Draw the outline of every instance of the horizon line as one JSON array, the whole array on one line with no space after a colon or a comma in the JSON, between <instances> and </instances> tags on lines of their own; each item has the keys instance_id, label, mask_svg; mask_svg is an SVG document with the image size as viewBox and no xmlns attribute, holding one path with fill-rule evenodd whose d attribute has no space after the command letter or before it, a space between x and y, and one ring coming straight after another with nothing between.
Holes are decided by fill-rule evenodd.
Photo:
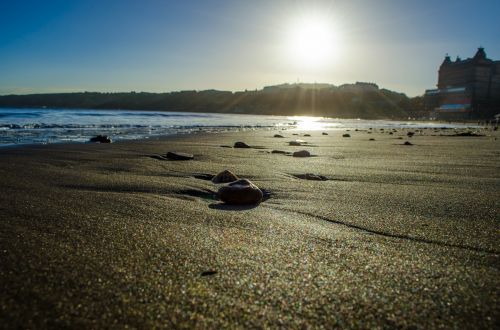
<instances>
[{"instance_id":1,"label":"horizon line","mask_svg":"<svg viewBox=\"0 0 500 330\"><path fill-rule=\"evenodd\" d=\"M111 94L128 93L137 93L160 94L164 94L180 92L203 92L208 91L229 92L233 93L244 92L261 91L269 87L276 87L288 85L292 86L299 85L327 85L336 88L348 85L364 84L371 85L376 85L379 90L386 90L402 94L410 98L422 96L424 93L410 97L407 93L382 87L375 82L357 81L352 83L344 83L337 85L332 83L322 82L287 82L270 85L265 85L259 88L250 89L246 88L243 90L239 89L239 90L209 88L203 89L182 89L165 91L125 90L121 91L117 90L113 91L83 90L74 89L69 91L39 92L33 92L0 94L0 97L9 96L43 95L48 94L65 94L88 93L107 93Z\"/></svg>"}]
</instances>

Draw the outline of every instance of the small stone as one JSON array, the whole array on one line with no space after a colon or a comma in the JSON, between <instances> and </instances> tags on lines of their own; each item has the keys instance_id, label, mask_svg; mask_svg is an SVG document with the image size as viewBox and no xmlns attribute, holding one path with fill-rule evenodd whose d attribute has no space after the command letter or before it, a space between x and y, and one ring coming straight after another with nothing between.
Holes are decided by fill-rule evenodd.
<instances>
[{"instance_id":1,"label":"small stone","mask_svg":"<svg viewBox=\"0 0 500 330\"><path fill-rule=\"evenodd\" d=\"M329 179L324 176L311 173L308 173L304 174L299 174L294 176L300 179L318 181L325 181Z\"/></svg>"},{"instance_id":2,"label":"small stone","mask_svg":"<svg viewBox=\"0 0 500 330\"><path fill-rule=\"evenodd\" d=\"M217 271L215 270L208 270L203 272L199 275L204 276L209 276L217 274Z\"/></svg>"},{"instance_id":3,"label":"small stone","mask_svg":"<svg viewBox=\"0 0 500 330\"><path fill-rule=\"evenodd\" d=\"M322 135L328 135L328 133L324 132L323 131Z\"/></svg>"},{"instance_id":4,"label":"small stone","mask_svg":"<svg viewBox=\"0 0 500 330\"><path fill-rule=\"evenodd\" d=\"M350 134L343 134L342 137L347 138L345 137L350 137Z\"/></svg>"},{"instance_id":5,"label":"small stone","mask_svg":"<svg viewBox=\"0 0 500 330\"><path fill-rule=\"evenodd\" d=\"M256 204L260 203L263 197L262 191L255 185L247 179L241 179L222 187L218 191L218 195L221 201L225 202L226 204L241 205L249 205Z\"/></svg>"},{"instance_id":6,"label":"small stone","mask_svg":"<svg viewBox=\"0 0 500 330\"><path fill-rule=\"evenodd\" d=\"M272 150L271 153L274 154L287 154L287 153L286 151L278 150Z\"/></svg>"},{"instance_id":7,"label":"small stone","mask_svg":"<svg viewBox=\"0 0 500 330\"><path fill-rule=\"evenodd\" d=\"M407 141L405 141L404 145L410 146L413 145L411 142Z\"/></svg>"},{"instance_id":8,"label":"small stone","mask_svg":"<svg viewBox=\"0 0 500 330\"><path fill-rule=\"evenodd\" d=\"M409 132L408 131L407 136L410 137L414 136L415 133L413 132Z\"/></svg>"},{"instance_id":9,"label":"small stone","mask_svg":"<svg viewBox=\"0 0 500 330\"><path fill-rule=\"evenodd\" d=\"M311 135L309 134L304 134L304 137L311 137Z\"/></svg>"},{"instance_id":10,"label":"small stone","mask_svg":"<svg viewBox=\"0 0 500 330\"><path fill-rule=\"evenodd\" d=\"M106 135L98 135L95 137L90 138L90 142L108 143L110 143L112 142L111 138L110 138Z\"/></svg>"},{"instance_id":11,"label":"small stone","mask_svg":"<svg viewBox=\"0 0 500 330\"><path fill-rule=\"evenodd\" d=\"M234 144L234 148L251 148L250 146L243 142L237 142Z\"/></svg>"},{"instance_id":12,"label":"small stone","mask_svg":"<svg viewBox=\"0 0 500 330\"><path fill-rule=\"evenodd\" d=\"M477 137L484 136L484 135L474 132L468 131L466 132L457 133L451 136L464 137Z\"/></svg>"},{"instance_id":13,"label":"small stone","mask_svg":"<svg viewBox=\"0 0 500 330\"><path fill-rule=\"evenodd\" d=\"M304 140L296 139L298 140L290 141L289 144L291 146L300 146L304 143L306 142Z\"/></svg>"},{"instance_id":14,"label":"small stone","mask_svg":"<svg viewBox=\"0 0 500 330\"><path fill-rule=\"evenodd\" d=\"M279 134L275 134L274 137L275 138L284 138L284 136Z\"/></svg>"},{"instance_id":15,"label":"small stone","mask_svg":"<svg viewBox=\"0 0 500 330\"><path fill-rule=\"evenodd\" d=\"M375 139L374 138L370 138L369 141L375 141Z\"/></svg>"},{"instance_id":16,"label":"small stone","mask_svg":"<svg viewBox=\"0 0 500 330\"><path fill-rule=\"evenodd\" d=\"M309 151L305 150L300 150L302 151L297 151L293 153L293 157L310 157L311 155Z\"/></svg>"},{"instance_id":17,"label":"small stone","mask_svg":"<svg viewBox=\"0 0 500 330\"><path fill-rule=\"evenodd\" d=\"M186 153L178 152L169 152L166 154L166 158L173 160L190 160L194 159L194 155Z\"/></svg>"},{"instance_id":18,"label":"small stone","mask_svg":"<svg viewBox=\"0 0 500 330\"><path fill-rule=\"evenodd\" d=\"M296 133L292 133L292 135L296 135L295 136L300 134Z\"/></svg>"},{"instance_id":19,"label":"small stone","mask_svg":"<svg viewBox=\"0 0 500 330\"><path fill-rule=\"evenodd\" d=\"M228 170L224 170L212 178L212 182L215 183L226 183L233 182L239 179L235 174Z\"/></svg>"}]
</instances>

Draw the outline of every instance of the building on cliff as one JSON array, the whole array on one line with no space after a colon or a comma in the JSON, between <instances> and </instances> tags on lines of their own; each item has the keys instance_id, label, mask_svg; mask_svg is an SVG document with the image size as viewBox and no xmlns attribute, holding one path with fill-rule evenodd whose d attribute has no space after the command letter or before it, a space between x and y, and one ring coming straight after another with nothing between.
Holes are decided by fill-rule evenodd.
<instances>
[{"instance_id":1,"label":"building on cliff","mask_svg":"<svg viewBox=\"0 0 500 330\"><path fill-rule=\"evenodd\" d=\"M424 99L426 107L436 119L491 119L496 114L500 113L500 61L495 61L487 58L484 48L480 47L477 51L473 58L462 60L459 57L453 62L447 54L439 69L437 89L426 90Z\"/></svg>"}]
</instances>

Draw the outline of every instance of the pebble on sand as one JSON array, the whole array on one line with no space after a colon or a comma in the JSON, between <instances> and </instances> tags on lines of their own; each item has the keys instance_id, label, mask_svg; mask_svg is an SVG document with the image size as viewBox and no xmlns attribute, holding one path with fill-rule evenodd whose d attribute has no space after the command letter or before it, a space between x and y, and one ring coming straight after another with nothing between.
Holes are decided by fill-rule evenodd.
<instances>
[{"instance_id":1,"label":"pebble on sand","mask_svg":"<svg viewBox=\"0 0 500 330\"><path fill-rule=\"evenodd\" d=\"M211 181L214 183L226 183L233 182L239 179L235 174L228 170L224 170L213 177Z\"/></svg>"},{"instance_id":2,"label":"pebble on sand","mask_svg":"<svg viewBox=\"0 0 500 330\"><path fill-rule=\"evenodd\" d=\"M199 275L202 276L209 276L214 275L218 273L216 270L206 270L208 271L204 271Z\"/></svg>"},{"instance_id":3,"label":"pebble on sand","mask_svg":"<svg viewBox=\"0 0 500 330\"><path fill-rule=\"evenodd\" d=\"M350 134L343 134L342 137L350 137Z\"/></svg>"},{"instance_id":4,"label":"pebble on sand","mask_svg":"<svg viewBox=\"0 0 500 330\"><path fill-rule=\"evenodd\" d=\"M303 140L298 139L296 140L290 141L289 144L291 146L300 146L304 143L306 142Z\"/></svg>"},{"instance_id":5,"label":"pebble on sand","mask_svg":"<svg viewBox=\"0 0 500 330\"><path fill-rule=\"evenodd\" d=\"M263 197L263 192L255 185L247 179L241 179L222 187L218 191L218 196L220 200L227 204L238 205L248 205L257 204L261 202Z\"/></svg>"},{"instance_id":6,"label":"pebble on sand","mask_svg":"<svg viewBox=\"0 0 500 330\"><path fill-rule=\"evenodd\" d=\"M111 143L112 141L112 139L106 135L98 135L95 137L90 138L90 142L107 143Z\"/></svg>"},{"instance_id":7,"label":"pebble on sand","mask_svg":"<svg viewBox=\"0 0 500 330\"><path fill-rule=\"evenodd\" d=\"M402 145L412 146L413 144L411 142L407 141L404 141L406 142Z\"/></svg>"},{"instance_id":8,"label":"pebble on sand","mask_svg":"<svg viewBox=\"0 0 500 330\"><path fill-rule=\"evenodd\" d=\"M301 174L293 175L296 177L300 179L318 181L324 181L328 180L328 178L324 176L311 173L307 173L305 174Z\"/></svg>"},{"instance_id":9,"label":"pebble on sand","mask_svg":"<svg viewBox=\"0 0 500 330\"><path fill-rule=\"evenodd\" d=\"M250 146L243 142L239 142L241 141L237 142L234 144L234 148L251 148Z\"/></svg>"},{"instance_id":10,"label":"pebble on sand","mask_svg":"<svg viewBox=\"0 0 500 330\"><path fill-rule=\"evenodd\" d=\"M323 131L322 135L328 135L328 133L324 132Z\"/></svg>"},{"instance_id":11,"label":"pebble on sand","mask_svg":"<svg viewBox=\"0 0 500 330\"><path fill-rule=\"evenodd\" d=\"M474 132L468 131L466 132L457 133L451 136L464 137L478 137L485 136L485 135Z\"/></svg>"},{"instance_id":12,"label":"pebble on sand","mask_svg":"<svg viewBox=\"0 0 500 330\"><path fill-rule=\"evenodd\" d=\"M166 154L166 158L173 160L190 160L194 159L194 155L186 153L178 152L169 152Z\"/></svg>"},{"instance_id":13,"label":"pebble on sand","mask_svg":"<svg viewBox=\"0 0 500 330\"><path fill-rule=\"evenodd\" d=\"M311 137L311 135L309 134L304 134L304 137Z\"/></svg>"},{"instance_id":14,"label":"pebble on sand","mask_svg":"<svg viewBox=\"0 0 500 330\"><path fill-rule=\"evenodd\" d=\"M302 150L294 152L292 156L295 157L311 157L311 155L309 151L305 150Z\"/></svg>"},{"instance_id":15,"label":"pebble on sand","mask_svg":"<svg viewBox=\"0 0 500 330\"><path fill-rule=\"evenodd\" d=\"M275 134L274 137L275 138L284 138L284 136L279 134Z\"/></svg>"}]
</instances>

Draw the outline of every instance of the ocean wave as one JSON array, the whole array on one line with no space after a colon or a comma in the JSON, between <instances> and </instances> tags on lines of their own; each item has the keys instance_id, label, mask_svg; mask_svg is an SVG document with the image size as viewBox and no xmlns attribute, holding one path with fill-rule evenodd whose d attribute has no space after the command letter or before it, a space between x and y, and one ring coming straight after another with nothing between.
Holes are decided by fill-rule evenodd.
<instances>
[{"instance_id":1,"label":"ocean wave","mask_svg":"<svg viewBox=\"0 0 500 330\"><path fill-rule=\"evenodd\" d=\"M0 112L0 118L36 118L41 117L41 113L31 112Z\"/></svg>"}]
</instances>

